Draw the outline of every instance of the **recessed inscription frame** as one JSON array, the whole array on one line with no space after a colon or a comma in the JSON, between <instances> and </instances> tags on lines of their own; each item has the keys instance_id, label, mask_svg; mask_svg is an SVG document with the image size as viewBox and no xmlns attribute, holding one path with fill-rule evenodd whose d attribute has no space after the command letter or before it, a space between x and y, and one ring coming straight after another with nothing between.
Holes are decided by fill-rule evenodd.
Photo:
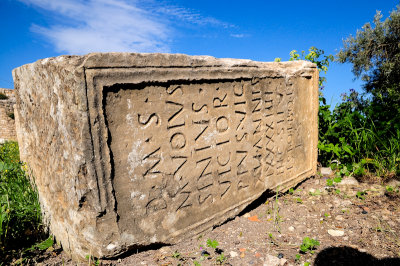
<instances>
[{"instance_id":1,"label":"recessed inscription frame","mask_svg":"<svg viewBox=\"0 0 400 266\"><path fill-rule=\"evenodd\" d=\"M84 68L89 112L89 124L92 146L86 148L94 157L92 172L99 190L95 197L104 212L117 212L120 234L126 237L120 241L128 245L139 245L150 242L176 242L184 236L195 235L235 215L267 190L284 190L316 172L316 155L318 98L314 72L307 71L295 77L288 77L277 71L255 67L242 67L226 68L205 66L196 68L184 67L128 67ZM128 162L133 144L141 141L139 146L147 145L142 154L133 157L130 162L142 162L135 164L138 168L148 166L134 178L136 168L122 170L117 167L115 159L124 153ZM128 131L114 126L116 119L111 118L118 114L127 125L131 119L134 124L130 137L121 140L129 149L118 148L117 135ZM110 103L123 103L126 110L129 100L132 107L131 113L113 114ZM174 176L178 170L185 170L185 176ZM141 182L147 185L141 190L135 189ZM202 193L214 185L219 188ZM311 104L303 105L309 98L313 99ZM307 90L299 91L300 82ZM146 108L146 100L153 108ZM153 132L152 138L147 137L148 132ZM224 178L224 173L230 173L229 178ZM159 169L165 163L164 172ZM164 183L175 183L171 187ZM178 120L183 114L186 119Z\"/></svg>"}]
</instances>

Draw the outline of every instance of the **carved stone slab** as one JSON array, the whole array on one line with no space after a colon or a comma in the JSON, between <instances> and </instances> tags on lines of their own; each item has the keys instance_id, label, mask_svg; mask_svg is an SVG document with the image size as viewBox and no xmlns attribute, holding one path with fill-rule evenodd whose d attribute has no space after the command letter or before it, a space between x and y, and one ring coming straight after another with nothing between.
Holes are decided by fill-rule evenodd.
<instances>
[{"instance_id":1,"label":"carved stone slab","mask_svg":"<svg viewBox=\"0 0 400 266\"><path fill-rule=\"evenodd\" d=\"M316 173L317 151L318 73L315 65L304 61L277 63L264 63L247 60L217 59L211 57L162 54L107 53L82 56L64 56L46 59L14 69L13 74L17 91L16 118L18 140L20 144L21 157L30 167L39 191L42 208L51 230L66 251L79 259L90 253L97 257L112 257L132 248L157 243L174 243L184 238L198 234L233 217L267 190L283 190Z\"/></svg>"}]
</instances>

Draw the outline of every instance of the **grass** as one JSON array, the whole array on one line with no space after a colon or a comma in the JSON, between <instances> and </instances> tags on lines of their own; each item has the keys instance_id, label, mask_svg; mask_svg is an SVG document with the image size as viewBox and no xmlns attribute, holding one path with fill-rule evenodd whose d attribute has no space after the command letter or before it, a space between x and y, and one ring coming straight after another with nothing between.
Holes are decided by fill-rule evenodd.
<instances>
[{"instance_id":1,"label":"grass","mask_svg":"<svg viewBox=\"0 0 400 266\"><path fill-rule=\"evenodd\" d=\"M274 204L274 224L276 231L281 232L281 228L280 223L282 218L279 213L279 203L278 199L279 193L279 187L278 185L276 192Z\"/></svg>"},{"instance_id":2,"label":"grass","mask_svg":"<svg viewBox=\"0 0 400 266\"><path fill-rule=\"evenodd\" d=\"M324 165L331 165L332 168L336 168L340 171L345 168L344 172L348 172L357 177L380 180L380 182L400 176L400 132L399 128L387 131L377 127L367 114L371 107L365 104L361 107L362 111L354 109L354 102L358 101L353 97L346 98L331 111L328 105L324 105L324 99L322 100L319 112L319 156L318 160ZM332 165L336 161L340 162L340 165Z\"/></svg>"},{"instance_id":3,"label":"grass","mask_svg":"<svg viewBox=\"0 0 400 266\"><path fill-rule=\"evenodd\" d=\"M7 142L0 145L0 257L7 258L19 256L28 248L46 237L44 233L41 218L41 212L36 189L31 183L26 172L26 166L20 162L18 146L17 142Z\"/></svg>"}]
</instances>

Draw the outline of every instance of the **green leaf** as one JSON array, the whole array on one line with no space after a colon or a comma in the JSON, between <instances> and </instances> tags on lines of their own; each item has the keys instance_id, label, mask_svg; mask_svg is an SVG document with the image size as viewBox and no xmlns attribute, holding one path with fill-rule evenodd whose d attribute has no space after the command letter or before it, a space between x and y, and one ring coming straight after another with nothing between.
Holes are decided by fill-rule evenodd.
<instances>
[{"instance_id":1,"label":"green leaf","mask_svg":"<svg viewBox=\"0 0 400 266\"><path fill-rule=\"evenodd\" d=\"M336 183L340 183L342 180L342 178L340 177L336 177L332 180Z\"/></svg>"},{"instance_id":2,"label":"green leaf","mask_svg":"<svg viewBox=\"0 0 400 266\"><path fill-rule=\"evenodd\" d=\"M303 243L300 247L300 250L304 253L308 253L306 252L311 251L316 248L315 247L320 245L319 241L318 241L314 239L310 239L309 237L306 237L303 239Z\"/></svg>"},{"instance_id":3,"label":"green leaf","mask_svg":"<svg viewBox=\"0 0 400 266\"><path fill-rule=\"evenodd\" d=\"M386 191L389 192L393 192L394 191L393 187L388 185L387 187L386 185Z\"/></svg>"},{"instance_id":4,"label":"green leaf","mask_svg":"<svg viewBox=\"0 0 400 266\"><path fill-rule=\"evenodd\" d=\"M306 253L308 250L308 246L303 244L300 246L300 250L304 253Z\"/></svg>"},{"instance_id":5,"label":"green leaf","mask_svg":"<svg viewBox=\"0 0 400 266\"><path fill-rule=\"evenodd\" d=\"M50 237L45 240L32 246L33 247L26 249L29 250L33 250L37 248L40 250L46 250L52 246L53 246L54 243L53 238L52 236L48 236Z\"/></svg>"},{"instance_id":6,"label":"green leaf","mask_svg":"<svg viewBox=\"0 0 400 266\"><path fill-rule=\"evenodd\" d=\"M347 166L343 166L341 170L340 171L341 174L344 175L348 175L349 173Z\"/></svg>"},{"instance_id":7,"label":"green leaf","mask_svg":"<svg viewBox=\"0 0 400 266\"><path fill-rule=\"evenodd\" d=\"M331 179L327 179L326 182L326 186L331 186L329 187L334 186L333 184L333 180Z\"/></svg>"},{"instance_id":8,"label":"green leaf","mask_svg":"<svg viewBox=\"0 0 400 266\"><path fill-rule=\"evenodd\" d=\"M216 240L214 240L208 239L206 243L207 243L207 246L212 248L214 249L218 247L219 245L218 241Z\"/></svg>"},{"instance_id":9,"label":"green leaf","mask_svg":"<svg viewBox=\"0 0 400 266\"><path fill-rule=\"evenodd\" d=\"M356 193L356 197L362 200L365 200L365 195L368 194L364 191L359 191Z\"/></svg>"},{"instance_id":10,"label":"green leaf","mask_svg":"<svg viewBox=\"0 0 400 266\"><path fill-rule=\"evenodd\" d=\"M172 254L172 258L173 257L177 259L181 256L181 253L177 251L176 251Z\"/></svg>"},{"instance_id":11,"label":"green leaf","mask_svg":"<svg viewBox=\"0 0 400 266\"><path fill-rule=\"evenodd\" d=\"M342 146L343 150L347 152L348 154L353 155L354 154L351 149L350 146Z\"/></svg>"},{"instance_id":12,"label":"green leaf","mask_svg":"<svg viewBox=\"0 0 400 266\"><path fill-rule=\"evenodd\" d=\"M223 263L226 259L226 258L222 252L216 259L217 264L223 264Z\"/></svg>"},{"instance_id":13,"label":"green leaf","mask_svg":"<svg viewBox=\"0 0 400 266\"><path fill-rule=\"evenodd\" d=\"M52 246L54 243L53 238L51 235L49 238L38 244L37 243L37 248L40 250L45 250Z\"/></svg>"}]
</instances>

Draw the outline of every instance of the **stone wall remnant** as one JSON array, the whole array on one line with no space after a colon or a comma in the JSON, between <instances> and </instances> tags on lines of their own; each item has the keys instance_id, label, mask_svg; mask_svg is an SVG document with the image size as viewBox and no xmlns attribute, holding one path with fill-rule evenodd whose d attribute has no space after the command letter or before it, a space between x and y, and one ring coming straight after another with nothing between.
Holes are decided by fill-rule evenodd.
<instances>
[{"instance_id":1,"label":"stone wall remnant","mask_svg":"<svg viewBox=\"0 0 400 266\"><path fill-rule=\"evenodd\" d=\"M4 88L0 88L0 143L10 140L16 140L16 133L14 117L14 109L15 101L14 90Z\"/></svg>"},{"instance_id":2,"label":"stone wall remnant","mask_svg":"<svg viewBox=\"0 0 400 266\"><path fill-rule=\"evenodd\" d=\"M304 61L268 63L234 59L218 59L207 56L192 56L172 54L95 53L84 56L63 56L45 59L14 69L13 75L17 92L16 114L17 132L22 160L28 163L38 188L42 208L51 230L65 250L77 258L84 258L88 253L98 257L113 257L133 248L146 246L152 243L174 243L184 238L196 235L235 216L267 190L284 190L316 173L317 145L318 71L315 65Z\"/></svg>"}]
</instances>

